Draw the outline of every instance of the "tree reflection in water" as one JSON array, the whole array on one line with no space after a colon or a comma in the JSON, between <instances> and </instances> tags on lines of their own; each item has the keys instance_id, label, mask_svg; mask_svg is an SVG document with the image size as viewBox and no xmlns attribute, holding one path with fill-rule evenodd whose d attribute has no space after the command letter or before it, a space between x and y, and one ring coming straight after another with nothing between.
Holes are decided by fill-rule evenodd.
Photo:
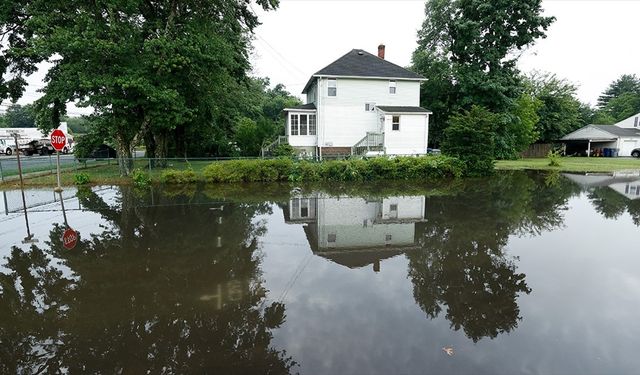
<instances>
[{"instance_id":1,"label":"tree reflection in water","mask_svg":"<svg viewBox=\"0 0 640 375\"><path fill-rule=\"evenodd\" d=\"M102 233L80 241L73 251L64 250L61 243L62 227L53 226L46 248L33 245L27 251L14 247L5 265L7 272L0 274L0 373L47 372L164 373L183 373L197 370L225 373L288 373L296 364L286 353L271 348L272 330L285 322L285 306L277 302L266 306L256 239L266 228L252 221L255 215L269 210L266 204L226 204L189 205L193 197L169 198L158 195L153 206L129 188L121 188L118 206L110 206L89 189L81 190L78 195L83 206L100 214L108 223Z\"/></svg>"},{"instance_id":2,"label":"tree reflection in water","mask_svg":"<svg viewBox=\"0 0 640 375\"><path fill-rule=\"evenodd\" d=\"M518 294L528 294L532 290L526 285L525 274L517 272L516 259L507 255L505 249L509 236L515 234L536 234L559 227L563 221L561 212L566 209L567 199L581 190L577 186L564 179L545 179L542 175L511 174L503 173L481 183L469 181L453 195L428 197L426 223L420 223L419 240L424 249L407 253L409 264L408 277L412 280L414 299L429 318L436 318L445 307L447 318L455 330L463 329L466 335L475 342L484 337L494 338L500 334L515 329L521 317L517 301Z\"/></svg>"}]
</instances>

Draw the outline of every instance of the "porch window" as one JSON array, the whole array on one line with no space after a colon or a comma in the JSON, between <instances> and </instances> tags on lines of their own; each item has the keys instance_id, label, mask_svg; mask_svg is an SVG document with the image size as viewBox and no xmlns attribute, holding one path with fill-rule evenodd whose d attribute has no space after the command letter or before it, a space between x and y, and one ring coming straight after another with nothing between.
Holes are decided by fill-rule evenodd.
<instances>
[{"instance_id":1,"label":"porch window","mask_svg":"<svg viewBox=\"0 0 640 375\"><path fill-rule=\"evenodd\" d=\"M395 131L399 131L400 129L400 116L392 116L392 130Z\"/></svg>"},{"instance_id":2,"label":"porch window","mask_svg":"<svg viewBox=\"0 0 640 375\"><path fill-rule=\"evenodd\" d=\"M309 135L316 135L316 115L314 114L310 114L309 117Z\"/></svg>"},{"instance_id":3,"label":"porch window","mask_svg":"<svg viewBox=\"0 0 640 375\"><path fill-rule=\"evenodd\" d=\"M335 79L328 79L328 96L337 96L337 79L333 78Z\"/></svg>"},{"instance_id":4,"label":"porch window","mask_svg":"<svg viewBox=\"0 0 640 375\"><path fill-rule=\"evenodd\" d=\"M389 83L389 93L392 94L396 94L396 90L397 86L395 85L397 85L395 80L390 80Z\"/></svg>"},{"instance_id":5,"label":"porch window","mask_svg":"<svg viewBox=\"0 0 640 375\"><path fill-rule=\"evenodd\" d=\"M291 135L299 135L299 115L297 114L292 114L291 117Z\"/></svg>"},{"instance_id":6,"label":"porch window","mask_svg":"<svg viewBox=\"0 0 640 375\"><path fill-rule=\"evenodd\" d=\"M308 126L308 118L306 114L301 114L300 117L300 135L307 135L308 131L307 124Z\"/></svg>"}]
</instances>

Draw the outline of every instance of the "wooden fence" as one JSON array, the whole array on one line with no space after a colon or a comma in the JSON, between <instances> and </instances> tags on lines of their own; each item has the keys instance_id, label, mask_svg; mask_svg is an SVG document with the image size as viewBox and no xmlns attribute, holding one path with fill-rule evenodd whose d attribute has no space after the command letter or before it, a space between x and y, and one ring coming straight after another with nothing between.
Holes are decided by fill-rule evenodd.
<instances>
[{"instance_id":1,"label":"wooden fence","mask_svg":"<svg viewBox=\"0 0 640 375\"><path fill-rule=\"evenodd\" d=\"M554 144L531 144L528 149L521 153L521 157L525 158L546 157L549 152L553 149Z\"/></svg>"}]
</instances>

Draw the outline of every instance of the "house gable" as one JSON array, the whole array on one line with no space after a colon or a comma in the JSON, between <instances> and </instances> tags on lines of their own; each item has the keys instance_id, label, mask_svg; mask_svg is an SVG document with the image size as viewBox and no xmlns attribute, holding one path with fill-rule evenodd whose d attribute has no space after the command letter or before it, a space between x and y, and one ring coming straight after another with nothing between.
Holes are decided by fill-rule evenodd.
<instances>
[{"instance_id":1,"label":"house gable","mask_svg":"<svg viewBox=\"0 0 640 375\"><path fill-rule=\"evenodd\" d=\"M306 84L302 92L303 94L309 91L317 77L331 77L358 78L381 79L404 80L410 80L421 81L426 79L423 76L392 63L379 57L360 49L354 49L349 52L324 68L315 73Z\"/></svg>"},{"instance_id":2,"label":"house gable","mask_svg":"<svg viewBox=\"0 0 640 375\"><path fill-rule=\"evenodd\" d=\"M615 125L622 128L629 128L636 129L640 130L640 113L638 113L617 123Z\"/></svg>"}]
</instances>

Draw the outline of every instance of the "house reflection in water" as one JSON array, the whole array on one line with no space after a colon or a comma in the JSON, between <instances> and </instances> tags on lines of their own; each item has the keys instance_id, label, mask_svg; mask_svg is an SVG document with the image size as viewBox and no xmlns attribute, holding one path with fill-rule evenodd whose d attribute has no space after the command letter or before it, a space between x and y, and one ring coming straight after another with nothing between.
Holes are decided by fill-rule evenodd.
<instances>
[{"instance_id":1,"label":"house reflection in water","mask_svg":"<svg viewBox=\"0 0 640 375\"><path fill-rule=\"evenodd\" d=\"M631 200L640 199L640 172L636 171L617 171L619 172L607 173L575 174L567 173L563 174L565 177L587 189L602 187L607 187L627 198Z\"/></svg>"},{"instance_id":2,"label":"house reflection in water","mask_svg":"<svg viewBox=\"0 0 640 375\"><path fill-rule=\"evenodd\" d=\"M374 272L380 272L380 261L393 257L417 246L416 231L416 223L425 221L425 196L401 196L369 200L357 197L334 197L321 193L315 193L309 196L293 197L284 208L285 222L291 224L304 224L304 229L313 253L350 268L360 268L372 264Z\"/></svg>"}]
</instances>

